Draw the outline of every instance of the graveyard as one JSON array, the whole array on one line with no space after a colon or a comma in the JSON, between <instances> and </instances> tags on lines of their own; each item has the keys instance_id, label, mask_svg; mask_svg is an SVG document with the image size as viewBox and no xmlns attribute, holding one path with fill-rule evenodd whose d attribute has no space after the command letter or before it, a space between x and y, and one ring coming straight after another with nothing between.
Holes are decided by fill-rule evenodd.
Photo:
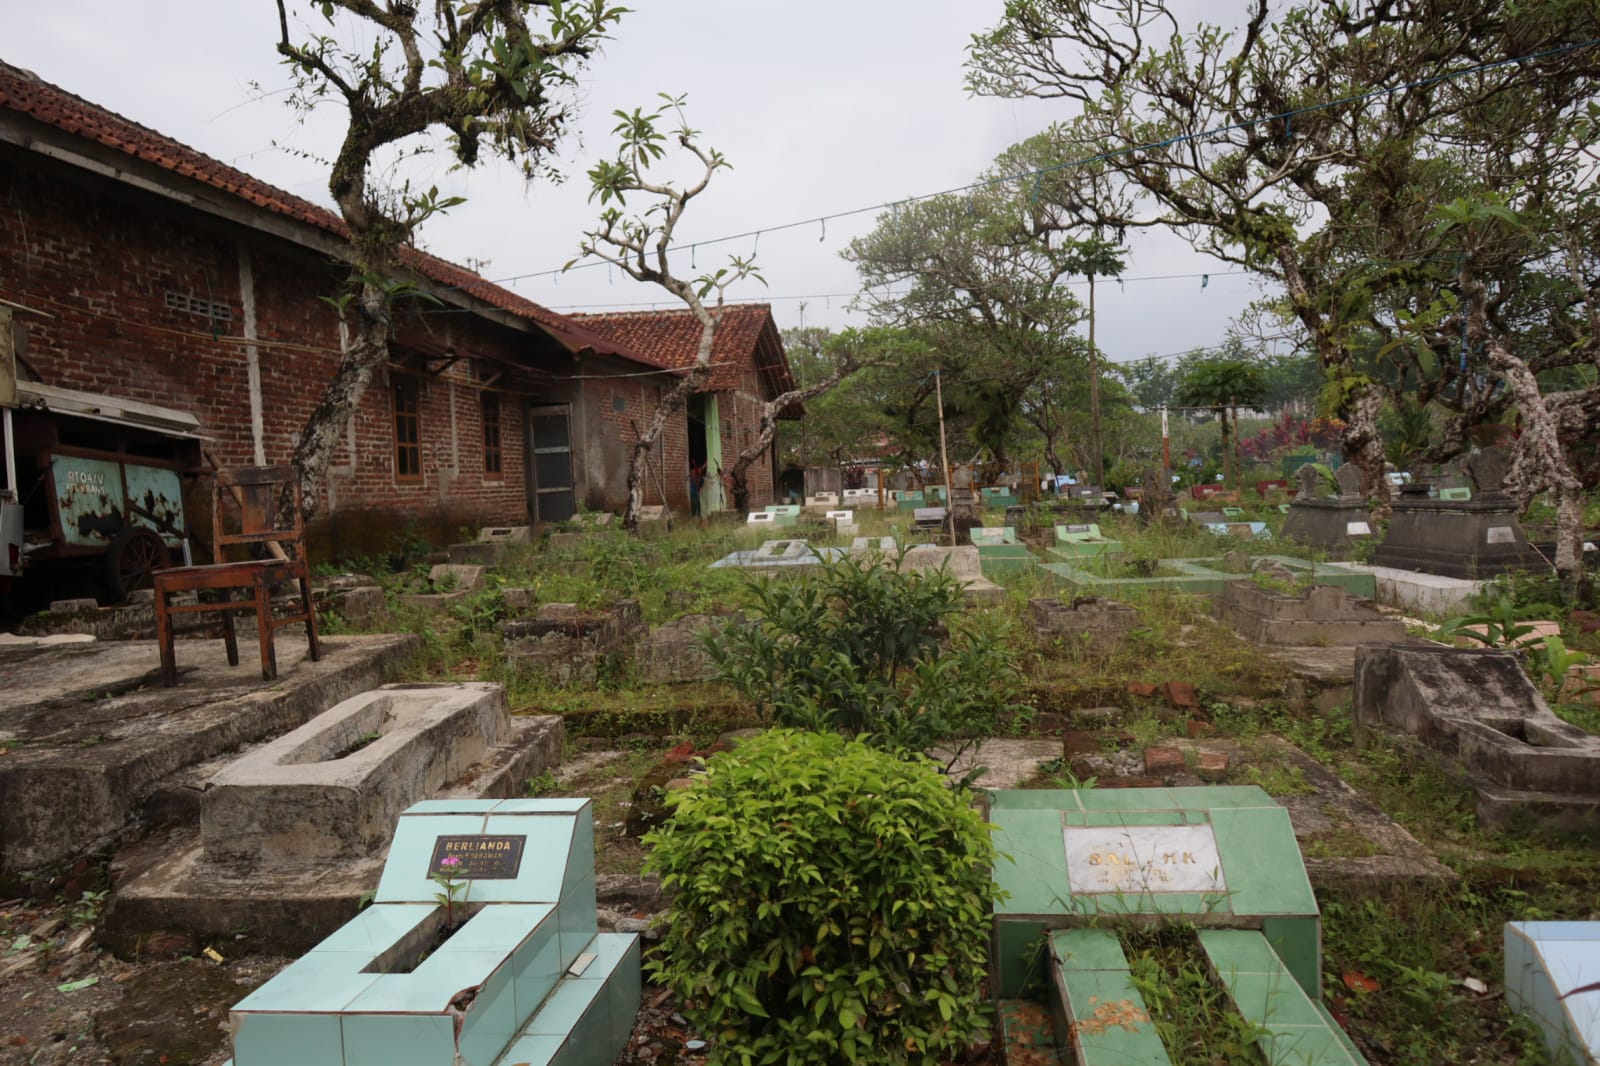
<instances>
[{"instance_id":1,"label":"graveyard","mask_svg":"<svg viewBox=\"0 0 1600 1066\"><path fill-rule=\"evenodd\" d=\"M15 697L0 720L0 1051L18 1063L703 1063L722 1044L773 1047L784 980L802 986L809 1027L870 1061L882 1033L950 1064L1592 1062L1600 889L1600 704L1585 659L1600 652L1600 618L1553 610L1550 579L1521 567L1532 547L1491 491L1465 502L1421 495L1390 527L1399 556L1354 527L1361 500L1320 490L1286 513L1274 493L1176 501L1174 516L977 493L977 523L953 536L940 494L820 499L707 521L660 516L633 535L592 516L550 530L464 530L457 542L314 574L322 647L317 660L294 628L277 635L277 679L229 665L216 635L178 641L172 688L136 606L49 611L0 644ZM966 863L926 849L893 860L894 898L925 913L782 949L757 939L778 913L824 904L788 876L816 862L825 881L869 882L900 808L832 808L833 841L822 858L799 851L811 772L844 789L856 761L888 753L920 811L932 787L977 840ZM706 841L717 801L767 804L726 846ZM853 640L893 665L852 677L827 664ZM939 990L915 1009L893 982L933 979ZM843 735L820 764L799 757L817 733ZM950 953L941 978L913 964L927 951ZM743 951L721 940L731 898Z\"/></svg>"}]
</instances>

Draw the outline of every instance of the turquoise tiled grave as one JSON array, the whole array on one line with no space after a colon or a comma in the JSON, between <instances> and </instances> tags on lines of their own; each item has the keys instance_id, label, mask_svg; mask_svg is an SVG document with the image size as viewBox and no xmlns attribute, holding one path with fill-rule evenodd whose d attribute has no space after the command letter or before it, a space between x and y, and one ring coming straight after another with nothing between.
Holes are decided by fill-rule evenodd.
<instances>
[{"instance_id":1,"label":"turquoise tiled grave","mask_svg":"<svg viewBox=\"0 0 1600 1066\"><path fill-rule=\"evenodd\" d=\"M585 1066L611 1064L626 1045L640 998L640 958L636 935L597 933L592 808L584 799L422 801L400 816L374 904L232 1008L233 1066ZM458 860L460 890L452 907L468 917L455 933L430 951L446 918L439 884L427 876L448 858Z\"/></svg>"},{"instance_id":2,"label":"turquoise tiled grave","mask_svg":"<svg viewBox=\"0 0 1600 1066\"><path fill-rule=\"evenodd\" d=\"M1536 1024L1553 1061L1588 1066L1600 1063L1600 990L1574 992L1600 982L1600 922L1531 921L1506 923L1504 934L1505 996L1509 1008L1529 1016Z\"/></svg>"},{"instance_id":3,"label":"turquoise tiled grave","mask_svg":"<svg viewBox=\"0 0 1600 1066\"><path fill-rule=\"evenodd\" d=\"M1265 1029L1275 1062L1356 1066L1363 1061L1320 1003L1320 929L1318 908L1286 810L1255 786L1099 790L1025 790L989 792L989 813L997 849L1006 859L995 864L994 877L1004 896L995 909L990 972L998 999L1045 994L1056 1020L1056 1032L1074 1037L1078 1064L1169 1062L1128 973L1116 927L1171 920L1195 925L1212 973L1243 1017Z\"/></svg>"}]
</instances>

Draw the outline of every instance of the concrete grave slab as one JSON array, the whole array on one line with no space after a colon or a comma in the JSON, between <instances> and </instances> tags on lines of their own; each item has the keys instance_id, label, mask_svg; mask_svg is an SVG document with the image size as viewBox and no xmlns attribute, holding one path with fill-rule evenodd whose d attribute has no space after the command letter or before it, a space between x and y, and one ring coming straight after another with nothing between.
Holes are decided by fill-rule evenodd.
<instances>
[{"instance_id":1,"label":"concrete grave slab","mask_svg":"<svg viewBox=\"0 0 1600 1066\"><path fill-rule=\"evenodd\" d=\"M638 936L597 932L592 813L588 800L433 801L416 805L401 816L375 903L278 975L234 1005L228 1020L238 1066L436 1066L491 1066L496 1063L597 1064L613 1062L628 1043L641 992ZM460 893L459 902L446 906L438 901L439 884L431 875L444 876ZM452 932L445 923L467 914Z\"/></svg>"},{"instance_id":2,"label":"concrete grave slab","mask_svg":"<svg viewBox=\"0 0 1600 1066\"><path fill-rule=\"evenodd\" d=\"M0 673L6 677L6 699L0 702L0 741L20 741L0 763L0 872L24 877L45 872L122 838L162 781L186 768L293 729L338 702L383 683L418 644L413 635L324 637L322 661L310 662L303 640L287 630L277 638L279 677L273 684L247 679L227 666L221 640L180 641L177 646L184 685L175 690L153 683L160 662L154 642L95 643L22 650L0 649Z\"/></svg>"},{"instance_id":3,"label":"concrete grave slab","mask_svg":"<svg viewBox=\"0 0 1600 1066\"><path fill-rule=\"evenodd\" d=\"M469 543L449 545L450 563L461 565L499 566L503 564L508 550L513 546L530 544L532 540L532 531L530 526L500 526L481 528L475 540Z\"/></svg>"},{"instance_id":4,"label":"concrete grave slab","mask_svg":"<svg viewBox=\"0 0 1600 1066\"><path fill-rule=\"evenodd\" d=\"M212 778L201 804L201 825L208 860L218 861L314 862L373 854L388 839L395 818L412 803L428 797L481 760L510 733L504 688L483 682L434 686L390 685L348 699L293 731L240 757Z\"/></svg>"},{"instance_id":5,"label":"concrete grave slab","mask_svg":"<svg viewBox=\"0 0 1600 1066\"><path fill-rule=\"evenodd\" d=\"M1134 607L1108 599L1090 596L1064 602L1058 599L1036 598L1029 601L1029 611L1036 635L1043 641L1061 641L1068 650L1086 652L1092 655L1108 655L1125 646L1130 633L1141 625L1139 613Z\"/></svg>"},{"instance_id":6,"label":"concrete grave slab","mask_svg":"<svg viewBox=\"0 0 1600 1066\"><path fill-rule=\"evenodd\" d=\"M430 686L392 685L349 699L288 734L245 754L213 776L200 800L200 837L188 836L118 888L105 928L106 940L123 953L135 953L142 937L173 928L204 939L230 937L241 928L275 951L304 950L357 911L361 895L373 889L399 812L424 799L454 802L521 796L528 779L554 766L561 756L561 719L553 716L509 716L502 687L487 682Z\"/></svg>"},{"instance_id":7,"label":"concrete grave slab","mask_svg":"<svg viewBox=\"0 0 1600 1066\"><path fill-rule=\"evenodd\" d=\"M903 572L928 571L946 567L962 586L965 598L970 601L983 603L996 602L1004 598L1005 590L985 577L982 572L981 561L977 548L969 545L953 548L935 545L919 545L908 550L900 560L899 569Z\"/></svg>"}]
</instances>

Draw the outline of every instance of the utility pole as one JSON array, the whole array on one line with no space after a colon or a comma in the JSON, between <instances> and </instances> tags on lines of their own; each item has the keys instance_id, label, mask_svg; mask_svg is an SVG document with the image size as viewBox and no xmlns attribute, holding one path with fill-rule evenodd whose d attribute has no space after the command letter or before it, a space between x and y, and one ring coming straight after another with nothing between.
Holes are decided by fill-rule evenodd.
<instances>
[{"instance_id":1,"label":"utility pole","mask_svg":"<svg viewBox=\"0 0 1600 1066\"><path fill-rule=\"evenodd\" d=\"M939 413L941 459L947 515L953 513L953 499L951 493L951 480L946 447L945 420L942 399L942 383L940 370L936 368L934 372L936 387L936 397Z\"/></svg>"},{"instance_id":2,"label":"utility pole","mask_svg":"<svg viewBox=\"0 0 1600 1066\"><path fill-rule=\"evenodd\" d=\"M1095 337L1095 276L1092 272L1087 275L1089 286L1089 338L1091 363L1090 370L1090 392L1092 427L1092 446L1094 454L1095 490L1105 492L1100 400L1099 395L1099 363Z\"/></svg>"}]
</instances>

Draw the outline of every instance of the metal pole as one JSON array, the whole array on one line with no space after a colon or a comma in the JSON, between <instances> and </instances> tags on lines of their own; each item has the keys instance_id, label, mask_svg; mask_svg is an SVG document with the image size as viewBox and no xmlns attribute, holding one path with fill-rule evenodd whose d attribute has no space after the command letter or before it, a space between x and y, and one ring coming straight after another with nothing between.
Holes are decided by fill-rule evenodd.
<instances>
[{"instance_id":1,"label":"metal pole","mask_svg":"<svg viewBox=\"0 0 1600 1066\"><path fill-rule=\"evenodd\" d=\"M1090 390L1095 479L1094 487L1097 492L1105 492L1099 389L1099 373L1098 352L1095 342L1095 280L1092 273L1088 275L1089 289L1089 338L1091 362Z\"/></svg>"},{"instance_id":2,"label":"metal pole","mask_svg":"<svg viewBox=\"0 0 1600 1066\"><path fill-rule=\"evenodd\" d=\"M13 416L11 408L7 407L0 410L0 415L3 415L3 437L6 459L5 467L6 479L4 487L7 492L12 493L20 504L20 494L17 484L14 439Z\"/></svg>"},{"instance_id":3,"label":"metal pole","mask_svg":"<svg viewBox=\"0 0 1600 1066\"><path fill-rule=\"evenodd\" d=\"M941 458L947 513L947 517L953 516L953 500L951 492L951 480L946 448L945 423L942 399L942 384L940 371L936 369L934 373L936 385L936 398L939 410Z\"/></svg>"},{"instance_id":4,"label":"metal pole","mask_svg":"<svg viewBox=\"0 0 1600 1066\"><path fill-rule=\"evenodd\" d=\"M1163 451L1163 468L1168 480L1167 485L1170 489L1171 466L1168 409L1164 404L1160 410Z\"/></svg>"}]
</instances>

